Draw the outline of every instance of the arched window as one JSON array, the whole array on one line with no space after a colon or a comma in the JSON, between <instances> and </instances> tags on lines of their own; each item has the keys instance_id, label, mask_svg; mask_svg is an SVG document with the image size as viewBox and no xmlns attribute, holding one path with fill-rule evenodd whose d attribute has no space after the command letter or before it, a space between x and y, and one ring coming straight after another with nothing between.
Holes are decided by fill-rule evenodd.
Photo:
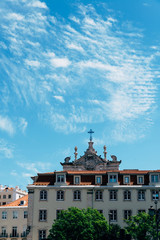
<instances>
[{"instance_id":1,"label":"arched window","mask_svg":"<svg viewBox=\"0 0 160 240\"><path fill-rule=\"evenodd\" d=\"M95 193L95 200L103 200L103 192L101 190L97 190Z\"/></svg>"},{"instance_id":2,"label":"arched window","mask_svg":"<svg viewBox=\"0 0 160 240\"><path fill-rule=\"evenodd\" d=\"M57 192L57 200L60 201L64 200L64 191L60 190L58 191Z\"/></svg>"},{"instance_id":3,"label":"arched window","mask_svg":"<svg viewBox=\"0 0 160 240\"><path fill-rule=\"evenodd\" d=\"M43 200L41 201L46 200L47 200L47 191L45 190L41 190L40 193L40 200Z\"/></svg>"},{"instance_id":4,"label":"arched window","mask_svg":"<svg viewBox=\"0 0 160 240\"><path fill-rule=\"evenodd\" d=\"M73 200L81 200L81 192L79 190L75 190L77 191L74 191L73 196Z\"/></svg>"}]
</instances>

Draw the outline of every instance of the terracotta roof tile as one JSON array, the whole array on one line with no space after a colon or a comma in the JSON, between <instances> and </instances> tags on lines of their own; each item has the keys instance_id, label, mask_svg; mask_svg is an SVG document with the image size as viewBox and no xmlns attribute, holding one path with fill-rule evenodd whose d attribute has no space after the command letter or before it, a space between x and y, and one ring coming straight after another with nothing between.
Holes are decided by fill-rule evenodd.
<instances>
[{"instance_id":1,"label":"terracotta roof tile","mask_svg":"<svg viewBox=\"0 0 160 240\"><path fill-rule=\"evenodd\" d=\"M51 183L49 182L35 182L34 185L49 185Z\"/></svg>"},{"instance_id":2,"label":"terracotta roof tile","mask_svg":"<svg viewBox=\"0 0 160 240\"><path fill-rule=\"evenodd\" d=\"M26 195L25 196L18 199L8 204L0 206L1 207L15 206L28 206L28 194ZM21 200L22 201L25 201L24 205L20 205Z\"/></svg>"}]
</instances>

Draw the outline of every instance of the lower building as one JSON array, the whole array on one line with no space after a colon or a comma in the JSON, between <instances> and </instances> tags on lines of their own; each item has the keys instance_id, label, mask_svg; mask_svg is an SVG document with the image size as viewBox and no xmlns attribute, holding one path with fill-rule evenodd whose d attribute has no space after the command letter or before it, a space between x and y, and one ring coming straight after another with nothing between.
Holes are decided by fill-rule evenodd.
<instances>
[{"instance_id":1,"label":"lower building","mask_svg":"<svg viewBox=\"0 0 160 240\"><path fill-rule=\"evenodd\" d=\"M18 199L19 200L14 201L9 204L2 206L0 206L0 239L5 240L26 240L27 238L27 228L28 208L28 195L27 195L23 197Z\"/></svg>"},{"instance_id":2,"label":"lower building","mask_svg":"<svg viewBox=\"0 0 160 240\"><path fill-rule=\"evenodd\" d=\"M38 240L45 239L48 235L54 219L56 219L60 211L67 209L72 206L82 209L90 207L96 209L105 216L108 222L118 224L123 228L125 225L125 219L132 215L135 215L139 212L147 212L149 207L154 204L156 200L159 206L160 176L160 170L140 170L136 169L124 170L119 170L120 161L118 161L116 156L112 155L112 160L108 160L107 157L106 147L104 145L104 158L98 156L93 146L92 138L90 138L89 145L84 155L77 159L77 147L75 147L75 157L74 161L71 161L70 157L65 158L64 163L60 163L63 167L63 171L58 171L47 173L39 173L37 176L33 177L33 184L28 185L29 202L28 205L28 227L30 231L27 237L28 240Z\"/></svg>"}]
</instances>

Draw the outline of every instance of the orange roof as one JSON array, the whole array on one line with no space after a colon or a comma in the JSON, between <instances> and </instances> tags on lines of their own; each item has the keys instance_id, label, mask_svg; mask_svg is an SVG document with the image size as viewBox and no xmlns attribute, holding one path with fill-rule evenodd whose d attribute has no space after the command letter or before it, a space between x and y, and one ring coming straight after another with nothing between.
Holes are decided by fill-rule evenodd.
<instances>
[{"instance_id":1,"label":"orange roof","mask_svg":"<svg viewBox=\"0 0 160 240\"><path fill-rule=\"evenodd\" d=\"M28 206L28 194L26 195L25 196L18 199L8 204L0 206L1 207L5 207L8 206L6 207L10 206L14 207L15 206ZM20 205L21 200L22 201L25 201L24 205Z\"/></svg>"},{"instance_id":2,"label":"orange roof","mask_svg":"<svg viewBox=\"0 0 160 240\"><path fill-rule=\"evenodd\" d=\"M49 185L51 183L49 182L35 182L34 185Z\"/></svg>"}]
</instances>

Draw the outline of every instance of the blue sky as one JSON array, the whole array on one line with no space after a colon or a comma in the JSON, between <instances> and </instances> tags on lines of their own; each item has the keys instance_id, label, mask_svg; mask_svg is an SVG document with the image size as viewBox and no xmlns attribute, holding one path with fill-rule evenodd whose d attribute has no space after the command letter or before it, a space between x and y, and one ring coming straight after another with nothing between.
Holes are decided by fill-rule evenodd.
<instances>
[{"instance_id":1,"label":"blue sky","mask_svg":"<svg viewBox=\"0 0 160 240\"><path fill-rule=\"evenodd\" d=\"M112 154L117 156L118 160L122 160L121 169L159 169L160 144L160 127L159 123L160 115L160 73L159 69L160 61L160 1L152 0L111 0L103 1L95 0L91 1L87 0L76 1L62 0L5 0L0 2L0 159L1 163L0 184L12 186L19 185L22 189L31 182L30 177L40 172L45 172L63 169L60 164L67 155L74 161L74 147L78 146L78 156L82 155L87 148L89 137L87 133L91 127L95 132L93 138L95 148L99 155L103 155L103 146L107 145L108 160Z\"/></svg>"}]
</instances>

